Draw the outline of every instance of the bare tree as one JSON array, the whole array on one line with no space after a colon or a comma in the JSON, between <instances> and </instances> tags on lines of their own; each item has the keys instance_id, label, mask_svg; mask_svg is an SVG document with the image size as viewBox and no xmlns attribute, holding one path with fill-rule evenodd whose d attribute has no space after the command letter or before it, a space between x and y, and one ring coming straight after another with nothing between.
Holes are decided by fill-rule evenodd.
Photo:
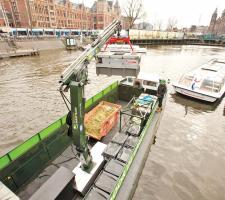
<instances>
[{"instance_id":1,"label":"bare tree","mask_svg":"<svg viewBox=\"0 0 225 200\"><path fill-rule=\"evenodd\" d=\"M167 30L172 31L174 27L175 28L177 24L177 19L174 17L170 17L168 20Z\"/></svg>"},{"instance_id":2,"label":"bare tree","mask_svg":"<svg viewBox=\"0 0 225 200\"><path fill-rule=\"evenodd\" d=\"M142 0L127 0L126 6L124 7L124 11L128 20L129 24L129 28L132 28L134 25L135 21L145 17L146 16L146 12L145 14Z\"/></svg>"},{"instance_id":3,"label":"bare tree","mask_svg":"<svg viewBox=\"0 0 225 200\"><path fill-rule=\"evenodd\" d=\"M162 30L163 20L161 19L157 19L155 23L155 29L161 31Z\"/></svg>"}]
</instances>

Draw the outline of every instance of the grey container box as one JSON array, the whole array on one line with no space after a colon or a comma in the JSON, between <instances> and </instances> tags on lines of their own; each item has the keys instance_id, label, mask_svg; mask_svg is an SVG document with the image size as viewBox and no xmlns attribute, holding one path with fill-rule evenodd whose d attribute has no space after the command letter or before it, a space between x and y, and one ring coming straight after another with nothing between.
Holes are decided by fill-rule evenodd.
<instances>
[{"instance_id":1,"label":"grey container box","mask_svg":"<svg viewBox=\"0 0 225 200\"><path fill-rule=\"evenodd\" d=\"M108 165L106 165L104 170L109 173L114 175L118 177L122 174L124 166L124 163L120 162L120 161L115 159L111 159L107 164Z\"/></svg>"},{"instance_id":2,"label":"grey container box","mask_svg":"<svg viewBox=\"0 0 225 200\"><path fill-rule=\"evenodd\" d=\"M95 184L95 186L104 191L108 193L108 194L112 194L111 193L113 190L117 182L118 179L119 178L113 175L103 171L99 176L96 181Z\"/></svg>"},{"instance_id":3,"label":"grey container box","mask_svg":"<svg viewBox=\"0 0 225 200\"><path fill-rule=\"evenodd\" d=\"M126 141L125 144L125 146L129 148L133 148L137 145L139 138L140 137L129 136Z\"/></svg>"},{"instance_id":4,"label":"grey container box","mask_svg":"<svg viewBox=\"0 0 225 200\"><path fill-rule=\"evenodd\" d=\"M121 77L132 76L137 77L140 71L140 68L136 69L132 69L120 68L113 68L101 67L97 67L96 65L96 74L99 75L103 74L109 76L113 76L111 75L118 76L123 76Z\"/></svg>"},{"instance_id":5,"label":"grey container box","mask_svg":"<svg viewBox=\"0 0 225 200\"><path fill-rule=\"evenodd\" d=\"M117 132L113 138L111 142L116 143L122 145L124 144L128 137L128 135L125 135L127 134Z\"/></svg>"},{"instance_id":6,"label":"grey container box","mask_svg":"<svg viewBox=\"0 0 225 200\"><path fill-rule=\"evenodd\" d=\"M87 194L84 199L87 200L105 200L109 199L109 194L95 187L93 187Z\"/></svg>"},{"instance_id":7,"label":"grey container box","mask_svg":"<svg viewBox=\"0 0 225 200\"><path fill-rule=\"evenodd\" d=\"M121 145L114 143L110 142L107 146L106 148L102 154L104 157L109 159L110 158L115 158L122 147Z\"/></svg>"},{"instance_id":8,"label":"grey container box","mask_svg":"<svg viewBox=\"0 0 225 200\"><path fill-rule=\"evenodd\" d=\"M124 76L122 77L129 76L135 76L135 77L139 74L140 70L140 64L141 56L138 54L134 54L123 52L117 53L119 52L102 52L97 55L96 71L97 75L102 74L108 75L109 76L113 75Z\"/></svg>"},{"instance_id":9,"label":"grey container box","mask_svg":"<svg viewBox=\"0 0 225 200\"><path fill-rule=\"evenodd\" d=\"M131 154L133 150L131 148L123 147L120 151L117 156L118 157L116 158L122 162L127 163Z\"/></svg>"}]
</instances>

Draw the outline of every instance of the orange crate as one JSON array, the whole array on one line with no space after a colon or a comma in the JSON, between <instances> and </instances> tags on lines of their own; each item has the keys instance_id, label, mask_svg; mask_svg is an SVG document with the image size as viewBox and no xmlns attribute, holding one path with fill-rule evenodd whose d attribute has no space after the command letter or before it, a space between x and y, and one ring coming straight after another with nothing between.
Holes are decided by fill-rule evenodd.
<instances>
[{"instance_id":1,"label":"orange crate","mask_svg":"<svg viewBox=\"0 0 225 200\"><path fill-rule=\"evenodd\" d=\"M84 122L86 130L86 134L95 139L99 140L104 136L108 134L111 129L115 126L117 122L119 117L119 113L121 108L121 106L119 105L104 101L100 102L98 106L97 106L88 113L85 116Z\"/></svg>"}]
</instances>

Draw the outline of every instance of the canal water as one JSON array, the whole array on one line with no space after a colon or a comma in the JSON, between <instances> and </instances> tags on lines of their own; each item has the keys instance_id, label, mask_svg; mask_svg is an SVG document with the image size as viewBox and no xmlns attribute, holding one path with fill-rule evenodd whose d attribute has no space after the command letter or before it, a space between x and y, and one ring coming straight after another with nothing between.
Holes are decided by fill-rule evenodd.
<instances>
[{"instance_id":1,"label":"canal water","mask_svg":"<svg viewBox=\"0 0 225 200\"><path fill-rule=\"evenodd\" d=\"M216 199L220 200L225 199L225 117L223 111L225 99L215 104L206 104L175 94L171 85L168 85L169 92L163 118L159 129L157 133L157 140L149 155L133 199L155 199L159 200L190 199ZM2 155L65 114L67 110L58 91L59 86L58 82L60 73L65 69L80 52L69 52L62 50L57 50L53 51L43 51L39 57L27 57L16 59L0 60L0 96L0 155ZM185 72L189 71L213 58L225 58L225 49L218 47L184 46L162 46L158 47L149 47L147 54L142 60L141 72L153 72L171 80L171 82L175 81ZM89 69L89 75L91 82L86 89L87 96L91 96L119 77L96 76L93 63Z\"/></svg>"}]
</instances>

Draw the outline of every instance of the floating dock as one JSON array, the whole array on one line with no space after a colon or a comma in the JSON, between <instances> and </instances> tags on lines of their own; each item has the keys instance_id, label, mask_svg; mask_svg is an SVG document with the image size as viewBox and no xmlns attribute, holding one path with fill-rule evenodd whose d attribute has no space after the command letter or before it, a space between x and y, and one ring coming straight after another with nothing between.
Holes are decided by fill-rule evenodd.
<instances>
[{"instance_id":1,"label":"floating dock","mask_svg":"<svg viewBox=\"0 0 225 200\"><path fill-rule=\"evenodd\" d=\"M35 49L19 49L15 50L11 50L6 52L0 53L0 59L3 58L21 57L24 56L34 56L39 55L39 50Z\"/></svg>"}]
</instances>

